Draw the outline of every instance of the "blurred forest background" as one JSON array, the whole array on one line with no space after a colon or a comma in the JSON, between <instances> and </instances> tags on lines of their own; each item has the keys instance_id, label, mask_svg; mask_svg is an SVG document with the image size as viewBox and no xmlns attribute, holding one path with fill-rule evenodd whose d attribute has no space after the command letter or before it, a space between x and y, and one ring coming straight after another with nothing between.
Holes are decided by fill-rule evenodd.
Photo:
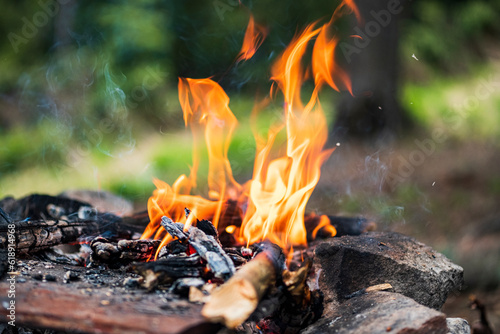
<instances>
[{"instance_id":1,"label":"blurred forest background","mask_svg":"<svg viewBox=\"0 0 500 334\"><path fill-rule=\"evenodd\" d=\"M133 1L22 0L2 2L0 30L0 197L11 195L18 197L37 192L55 194L70 188L104 189L128 198L143 208L154 187L151 181L154 176L171 183L180 174L189 172L191 157L191 136L184 126L177 94L178 76L200 78L211 76L222 85L231 99L230 106L240 123L229 153L237 180L243 183L251 176L255 143L250 129L246 125L256 97L269 94L269 67L298 30L314 20L328 20L339 1L242 1L244 8L235 0L189 1L138 0ZM394 15L391 27L370 39L380 47L363 54L367 58L386 58L389 53L397 55L391 70L381 70L375 62L358 66L352 81L377 72L377 78L391 77L389 91L399 107L388 106L389 114L405 119L391 134L390 140L379 141L380 132L365 136L341 137L341 145L324 167L322 177L309 206L310 210L328 214L363 215L378 222L380 229L392 229L412 235L431 245L464 267L469 291L483 294L500 329L500 306L493 298L500 300L500 150L499 146L500 100L500 1L471 0L449 1L401 1L402 13ZM250 12L269 29L269 36L252 59L241 64L234 61L241 47ZM344 94L324 90L321 101L333 130L342 112L349 113ZM472 319L464 299L451 299L450 312ZM338 27L348 41L353 28L352 21L341 20ZM280 113L279 101L270 107L269 118ZM369 98L368 102L382 110L387 104ZM390 1L374 1L383 9ZM378 22L368 15L364 22ZM346 64L345 53L339 56Z\"/></svg>"}]
</instances>

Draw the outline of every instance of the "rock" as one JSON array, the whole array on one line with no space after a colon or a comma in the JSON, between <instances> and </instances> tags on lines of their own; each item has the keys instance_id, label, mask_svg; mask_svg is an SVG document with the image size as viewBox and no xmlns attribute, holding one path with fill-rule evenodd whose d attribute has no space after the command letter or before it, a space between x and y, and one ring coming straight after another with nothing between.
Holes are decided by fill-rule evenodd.
<instances>
[{"instance_id":1,"label":"rock","mask_svg":"<svg viewBox=\"0 0 500 334\"><path fill-rule=\"evenodd\" d=\"M385 232L370 232L357 236L344 236L340 238L332 238L317 245L315 251L315 269L320 271L319 286L325 294L325 301L336 304L341 303L344 297L354 292L373 285L384 283L391 284L396 292L411 298L423 305L439 310L444 303L449 293L461 287L463 283L463 269L459 266L454 264L444 256L412 238L395 233Z\"/></svg>"},{"instance_id":2,"label":"rock","mask_svg":"<svg viewBox=\"0 0 500 334\"><path fill-rule=\"evenodd\" d=\"M83 190L68 190L58 195L60 196L88 203L100 212L107 212L112 213L118 216L125 216L133 214L133 204L127 200L123 198L113 194L105 191Z\"/></svg>"},{"instance_id":3,"label":"rock","mask_svg":"<svg viewBox=\"0 0 500 334\"><path fill-rule=\"evenodd\" d=\"M448 334L471 334L471 328L467 320L460 318L446 318L448 330Z\"/></svg>"},{"instance_id":4,"label":"rock","mask_svg":"<svg viewBox=\"0 0 500 334\"><path fill-rule=\"evenodd\" d=\"M389 333L393 334L422 333L444 334L448 333L446 318L444 314L433 309L421 305L413 300L398 293L384 292L374 292L355 297L343 302L334 313L321 319L308 327L301 332L302 334L325 333L331 333L348 334L354 333L359 334L367 333L374 334L381 333L385 334Z\"/></svg>"}]
</instances>

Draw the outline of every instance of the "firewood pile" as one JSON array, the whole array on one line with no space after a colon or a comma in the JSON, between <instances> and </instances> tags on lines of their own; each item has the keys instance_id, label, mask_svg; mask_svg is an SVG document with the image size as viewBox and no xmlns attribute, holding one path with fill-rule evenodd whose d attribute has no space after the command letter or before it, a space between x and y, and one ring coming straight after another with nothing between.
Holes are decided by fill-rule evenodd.
<instances>
[{"instance_id":1,"label":"firewood pile","mask_svg":"<svg viewBox=\"0 0 500 334\"><path fill-rule=\"evenodd\" d=\"M449 293L462 285L462 269L428 247L412 239L395 233L373 232L374 224L364 219L356 218L330 217L339 237L325 238L329 234L317 229L318 220L313 216L305 217L308 237L314 232L317 236L308 248L297 250L286 258L281 248L267 241L247 246L233 244L231 238L223 237L209 220L198 220L189 228L164 216L160 223L171 238L167 243L156 240L138 239L149 221L143 212L124 217L97 210L94 205L62 196L32 195L18 200L9 197L0 201L1 290L8 291L10 278L15 278L16 327L32 333L74 333L307 333L330 332L353 333L400 333L412 331L447 333L447 318L439 310ZM10 232L14 232L16 262L14 271L6 263ZM2 294L2 314L9 315L7 295ZM4 324L3 330L13 334L13 328Z\"/></svg>"}]
</instances>

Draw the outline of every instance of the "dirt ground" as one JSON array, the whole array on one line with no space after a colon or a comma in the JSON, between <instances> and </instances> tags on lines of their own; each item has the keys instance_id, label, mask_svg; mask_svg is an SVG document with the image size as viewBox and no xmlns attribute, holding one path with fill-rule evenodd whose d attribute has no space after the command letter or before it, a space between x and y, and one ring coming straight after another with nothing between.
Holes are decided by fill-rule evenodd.
<instances>
[{"instance_id":1,"label":"dirt ground","mask_svg":"<svg viewBox=\"0 0 500 334\"><path fill-rule=\"evenodd\" d=\"M321 180L311 199L309 208L320 213L344 215L362 215L376 222L379 230L392 230L412 236L436 249L464 268L465 286L462 291L450 296L443 310L449 317L463 317L471 323L479 319L479 311L470 309L469 295L476 295L486 306L488 319L496 331L500 331L500 149L495 142L471 142L467 143L448 141L439 146L427 141L424 135L418 138L420 146L413 140L385 149L356 145L340 145L323 169Z\"/></svg>"}]
</instances>

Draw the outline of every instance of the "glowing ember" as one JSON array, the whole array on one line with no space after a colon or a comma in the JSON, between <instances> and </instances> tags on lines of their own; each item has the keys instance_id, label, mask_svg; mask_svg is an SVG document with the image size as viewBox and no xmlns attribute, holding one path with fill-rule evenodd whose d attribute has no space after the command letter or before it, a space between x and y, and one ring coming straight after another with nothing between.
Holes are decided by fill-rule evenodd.
<instances>
[{"instance_id":1,"label":"glowing ember","mask_svg":"<svg viewBox=\"0 0 500 334\"><path fill-rule=\"evenodd\" d=\"M332 33L332 21L347 12L359 13L352 1L344 1L336 10L330 22L318 28L315 23L308 26L294 38L272 67L273 91L276 87L283 93L285 102L284 123L275 125L269 130L267 140L256 136L257 145L252 179L243 185L238 184L233 177L227 154L231 137L238 122L229 107L229 97L217 83L210 79L179 78L179 97L186 125L191 128L194 139L193 162L189 176L181 175L172 186L155 179L156 189L148 202L148 209L151 222L140 238L164 238L162 246L171 240L159 223L163 215L189 226L199 219L210 219L216 227L230 205L238 207L235 211L240 217L241 225L220 226L228 233L232 233L238 242L247 245L267 239L288 251L293 245L306 245L306 232L304 221L306 205L319 179L321 166L335 148L323 150L327 137L327 123L317 97L322 85L327 84L336 90L346 89L351 93L351 84L347 74L336 65L334 54L338 39ZM253 56L267 34L265 29L257 25L251 16L242 48L237 60L246 60ZM191 191L196 187L196 175L198 170L200 145L204 142L207 146L209 167L208 176L208 199L191 195ZM303 57L309 44L315 37L311 68L316 87L305 105L301 101L301 88L307 77L307 70L303 68ZM274 139L282 128L286 128L286 151L283 156L272 159ZM336 231L326 216L322 216L313 234L317 233L319 229L324 229L334 236ZM185 208L192 210L189 214L185 214Z\"/></svg>"}]
</instances>

